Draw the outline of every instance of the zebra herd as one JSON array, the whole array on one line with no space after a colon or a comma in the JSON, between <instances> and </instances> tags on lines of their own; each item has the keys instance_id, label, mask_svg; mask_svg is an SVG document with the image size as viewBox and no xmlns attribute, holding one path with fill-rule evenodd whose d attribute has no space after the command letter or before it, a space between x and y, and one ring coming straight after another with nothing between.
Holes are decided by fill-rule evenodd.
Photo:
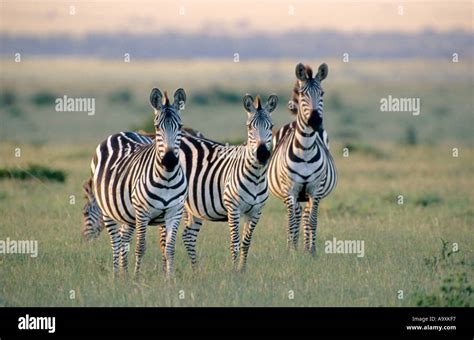
<instances>
[{"instance_id":1,"label":"zebra herd","mask_svg":"<svg viewBox=\"0 0 474 340\"><path fill-rule=\"evenodd\" d=\"M183 127L180 113L187 101L184 89L177 89L171 103L167 93L154 88L150 96L150 102L155 112L154 120L155 134L121 132L110 136L98 146L91 163L91 176L83 185L87 203L84 208L83 235L88 240L95 239L103 228L109 233L113 254L113 272L127 271L129 246L136 229L136 251L135 276L139 273L146 246L147 225L159 226L163 268L167 277L173 276L173 262L178 228L182 217L184 221L183 242L194 268L197 262L196 243L203 221L227 221L230 228L232 262L236 270L244 270L253 234L270 191L285 204L288 216L287 241L289 249L296 249L301 219L304 230L304 249L314 256L319 201L333 191L337 181L335 165L329 150L328 136L323 127L323 92L321 84L328 74L328 66L322 63L314 77L311 67L299 63L296 67L296 81L288 108L297 117L294 121L284 126L274 133L271 114L276 108L279 98L271 94L264 105L258 95L255 99L248 94L243 97L243 107L247 114L247 140L245 144L229 146L206 138L200 132ZM300 202L308 202L303 211Z\"/></svg>"}]
</instances>

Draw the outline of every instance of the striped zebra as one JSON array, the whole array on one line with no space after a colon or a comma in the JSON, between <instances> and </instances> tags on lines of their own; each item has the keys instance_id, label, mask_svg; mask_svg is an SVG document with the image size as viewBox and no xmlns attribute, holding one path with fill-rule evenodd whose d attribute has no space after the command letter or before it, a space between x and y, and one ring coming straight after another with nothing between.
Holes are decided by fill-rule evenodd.
<instances>
[{"instance_id":1,"label":"striped zebra","mask_svg":"<svg viewBox=\"0 0 474 340\"><path fill-rule=\"evenodd\" d=\"M97 147L95 155L91 163L92 179L89 185L93 190L92 198L87 193L88 186L86 181L84 188L89 199L85 211L100 211L104 225L109 234L113 251L113 263L114 273L119 271L119 258L123 268L127 269L127 258L131 236L136 227L137 235L135 272L138 276L146 244L146 229L148 225L165 225L165 242L164 257L166 257L166 273L169 278L173 272L173 262L177 229L183 214L185 200L187 193L187 180L179 161L179 154L182 132L180 112L187 98L183 89L178 89L174 95L174 103L170 104L166 91L164 95L155 87L150 94L150 102L155 111L155 118L154 122L156 135L154 140L132 132L122 132L109 137ZM98 234L93 232L92 224L98 229L97 214L88 214L85 219L84 234L89 234L92 238ZM97 202L98 208L93 204Z\"/></svg>"},{"instance_id":2,"label":"striped zebra","mask_svg":"<svg viewBox=\"0 0 474 340\"><path fill-rule=\"evenodd\" d=\"M244 108L248 115L247 124L248 135L246 144L233 146L227 146L205 138L201 138L188 134L184 134L181 145L181 160L184 167L189 184L185 216L185 228L183 232L183 241L194 268L197 262L196 251L196 242L203 220L216 221L228 221L230 229L232 261L235 269L244 270L253 233L262 212L263 207L269 195L267 176L268 161L271 155L272 122L271 113L275 110L278 100L277 95L271 95L263 107L259 95L254 99L248 94L243 97ZM242 242L240 242L240 217L246 218L243 228ZM240 251L240 261L238 261Z\"/></svg>"},{"instance_id":3,"label":"striped zebra","mask_svg":"<svg viewBox=\"0 0 474 340\"><path fill-rule=\"evenodd\" d=\"M271 192L285 203L288 218L287 233L287 243L289 248L296 249L297 245L301 218L304 228L304 250L314 255L316 250L316 235L319 201L334 190L337 180L335 164L329 150L329 142L327 134L323 127L323 98L324 92L320 83L327 77L328 71L327 65L323 63L314 77L311 67L299 63L296 67L296 81L288 107L296 116L296 120L284 126L276 133L273 141L274 145L274 152L269 163L269 184ZM300 202L308 202L302 214Z\"/></svg>"}]
</instances>

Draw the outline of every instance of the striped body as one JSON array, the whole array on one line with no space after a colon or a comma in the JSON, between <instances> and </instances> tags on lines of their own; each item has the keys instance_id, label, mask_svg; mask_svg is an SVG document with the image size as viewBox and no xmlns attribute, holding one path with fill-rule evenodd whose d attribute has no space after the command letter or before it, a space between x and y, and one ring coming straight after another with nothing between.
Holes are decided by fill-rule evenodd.
<instances>
[{"instance_id":1,"label":"striped body","mask_svg":"<svg viewBox=\"0 0 474 340\"><path fill-rule=\"evenodd\" d=\"M138 134L127 132L122 132L111 136L97 147L96 154L91 164L91 169L93 174L94 192L102 213L121 224L135 224L137 217L149 219L149 224L155 225L166 222L166 217L182 209L186 195L187 183L181 166L177 166L172 172L165 171L158 163L155 142L147 137L143 137Z\"/></svg>"},{"instance_id":2,"label":"striped body","mask_svg":"<svg viewBox=\"0 0 474 340\"><path fill-rule=\"evenodd\" d=\"M290 111L296 114L296 120L284 126L274 134L274 150L269 167L269 185L271 192L285 203L288 217L287 234L287 243L290 248L297 248L300 222L302 216L305 235L305 250L315 255L317 219L319 201L331 193L336 186L337 178L335 164L329 150L329 144L327 134L323 127L323 93L320 83L327 75L327 66L322 65L316 77L312 78L312 69L299 63L296 70L298 80L295 86L292 100L289 104ZM300 202L309 202L302 213Z\"/></svg>"}]
</instances>

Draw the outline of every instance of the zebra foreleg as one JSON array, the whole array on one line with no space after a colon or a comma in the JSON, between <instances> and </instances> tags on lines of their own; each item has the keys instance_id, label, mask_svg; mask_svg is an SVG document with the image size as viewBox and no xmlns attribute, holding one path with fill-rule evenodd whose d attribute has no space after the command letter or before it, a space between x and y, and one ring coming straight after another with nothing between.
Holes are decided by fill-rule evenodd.
<instances>
[{"instance_id":1,"label":"zebra foreleg","mask_svg":"<svg viewBox=\"0 0 474 340\"><path fill-rule=\"evenodd\" d=\"M188 216L185 221L185 228L182 235L183 240L187 253L191 260L192 267L195 271L196 267L197 261L196 249L196 245L198 234L202 225L202 220L197 218L193 216Z\"/></svg>"},{"instance_id":2,"label":"zebra foreleg","mask_svg":"<svg viewBox=\"0 0 474 340\"><path fill-rule=\"evenodd\" d=\"M113 219L104 216L103 218L105 227L106 228L110 238L111 245L113 252L113 267L114 275L117 275L119 270L119 257L121 246L121 237L120 233L119 226Z\"/></svg>"},{"instance_id":3,"label":"zebra foreleg","mask_svg":"<svg viewBox=\"0 0 474 340\"><path fill-rule=\"evenodd\" d=\"M138 278L142 260L145 253L146 247L146 233L148 221L142 220L137 220L136 227L137 232L136 241L136 246L135 253L136 257L135 268L135 278Z\"/></svg>"},{"instance_id":4,"label":"zebra foreleg","mask_svg":"<svg viewBox=\"0 0 474 340\"><path fill-rule=\"evenodd\" d=\"M308 224L307 225L308 231L309 229L308 236L308 241L309 245L307 249L305 248L312 256L315 256L316 252L316 235L318 219L319 198L313 198L311 201L310 211ZM305 239L306 237L306 230L305 232ZM305 245L306 243L306 238L305 240ZM306 229L306 224L305 227Z\"/></svg>"},{"instance_id":5,"label":"zebra foreleg","mask_svg":"<svg viewBox=\"0 0 474 340\"><path fill-rule=\"evenodd\" d=\"M240 238L240 212L237 210L232 210L228 212L228 221L230 229L230 235L231 243L230 247L233 265L234 269L237 269L237 262L239 254Z\"/></svg>"},{"instance_id":6,"label":"zebra foreleg","mask_svg":"<svg viewBox=\"0 0 474 340\"><path fill-rule=\"evenodd\" d=\"M174 255L175 251L176 239L177 232L179 225L181 219L182 213L178 213L170 219L166 221L166 243L165 247L166 259L166 278L169 279L173 276L174 272Z\"/></svg>"},{"instance_id":7,"label":"zebra foreleg","mask_svg":"<svg viewBox=\"0 0 474 340\"><path fill-rule=\"evenodd\" d=\"M167 264L166 257L166 253L165 249L166 243L166 236L167 234L166 229L166 225L161 225L159 226L160 232L160 241L159 239L160 248L162 256L162 264L163 272L166 273Z\"/></svg>"},{"instance_id":8,"label":"zebra foreleg","mask_svg":"<svg viewBox=\"0 0 474 340\"><path fill-rule=\"evenodd\" d=\"M241 252L240 257L240 261L238 269L240 271L245 271L246 267L247 258L248 252L251 242L253 232L258 222L261 215L261 209L258 213L251 217L249 219L244 228L244 232L242 240Z\"/></svg>"},{"instance_id":9,"label":"zebra foreleg","mask_svg":"<svg viewBox=\"0 0 474 340\"><path fill-rule=\"evenodd\" d=\"M130 249L130 242L132 237L134 233L135 227L134 225L130 225L124 224L122 227L121 232L122 240L120 258L120 264L121 268L125 273L128 272L128 256Z\"/></svg>"},{"instance_id":10,"label":"zebra foreleg","mask_svg":"<svg viewBox=\"0 0 474 340\"><path fill-rule=\"evenodd\" d=\"M303 212L303 216L302 221L304 232L304 249L305 253L310 251L311 241L310 243L311 237L310 217L311 213L311 201L309 201L305 207Z\"/></svg>"},{"instance_id":11,"label":"zebra foreleg","mask_svg":"<svg viewBox=\"0 0 474 340\"><path fill-rule=\"evenodd\" d=\"M288 248L296 250L297 246L298 236L299 230L299 226L297 218L297 209L296 207L298 204L293 196L288 196L285 200L285 204L287 208L288 223L287 228L287 244ZM300 209L299 208L301 214L301 207Z\"/></svg>"}]
</instances>

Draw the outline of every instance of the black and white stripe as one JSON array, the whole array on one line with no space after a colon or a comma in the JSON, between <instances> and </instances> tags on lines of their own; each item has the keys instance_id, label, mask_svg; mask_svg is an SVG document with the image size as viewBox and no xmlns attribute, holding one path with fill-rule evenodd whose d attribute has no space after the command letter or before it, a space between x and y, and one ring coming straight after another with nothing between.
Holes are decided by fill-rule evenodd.
<instances>
[{"instance_id":1,"label":"black and white stripe","mask_svg":"<svg viewBox=\"0 0 474 340\"><path fill-rule=\"evenodd\" d=\"M189 134L184 134L181 145L182 161L189 184L188 197L186 201L185 228L183 235L183 240L188 254L194 267L197 261L196 254L196 240L203 220L216 221L228 221L230 229L231 241L231 252L234 268L241 270L245 269L247 256L254 230L269 194L267 176L267 167L271 152L272 122L270 113L276 108L278 98L274 95L270 96L265 106L262 107L259 96L254 100L250 95L246 95L243 100L248 116L247 124L248 136L246 145L228 146L203 138L196 137ZM243 236L240 244L240 217L245 217L247 221L243 227ZM240 253L240 262L237 261Z\"/></svg>"},{"instance_id":2,"label":"black and white stripe","mask_svg":"<svg viewBox=\"0 0 474 340\"><path fill-rule=\"evenodd\" d=\"M269 166L269 183L271 192L285 203L288 217L287 236L287 243L290 248L296 248L298 240L300 222L303 214L304 238L304 249L314 255L315 253L318 210L320 200L334 190L337 180L335 164L329 150L329 143L327 134L323 127L323 97L324 93L320 82L326 78L328 71L327 64L322 64L314 78L311 68L300 63L296 67L296 75L297 79L289 105L289 110L296 114L296 120L277 131L274 138L274 151ZM308 202L302 214L300 202Z\"/></svg>"},{"instance_id":3,"label":"black and white stripe","mask_svg":"<svg viewBox=\"0 0 474 340\"><path fill-rule=\"evenodd\" d=\"M172 275L176 235L183 212L187 189L187 180L179 161L179 154L182 132L180 112L186 98L184 90L178 89L174 95L174 104L170 103L167 94L163 96L158 89L152 89L150 100L155 112L155 140L132 132L122 132L109 137L97 147L96 154L91 163L92 177L92 186L95 198L102 213L103 222L110 236L113 252L114 271L118 272L119 256L123 268L127 270L127 262L130 239L136 227L137 235L135 273L138 275L145 250L147 225L165 225L163 254L167 276Z\"/></svg>"}]
</instances>

